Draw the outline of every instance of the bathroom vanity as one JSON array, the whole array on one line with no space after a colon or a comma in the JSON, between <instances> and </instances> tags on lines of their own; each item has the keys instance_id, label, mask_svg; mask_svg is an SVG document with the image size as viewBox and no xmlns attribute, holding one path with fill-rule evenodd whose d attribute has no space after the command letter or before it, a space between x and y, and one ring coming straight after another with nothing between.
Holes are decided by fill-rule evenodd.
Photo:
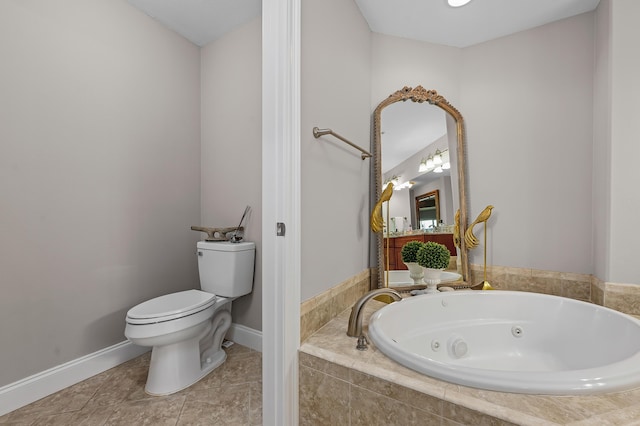
<instances>
[{"instance_id":1,"label":"bathroom vanity","mask_svg":"<svg viewBox=\"0 0 640 426\"><path fill-rule=\"evenodd\" d=\"M418 233L407 235L390 236L389 238L384 237L384 246L385 256L386 256L387 245L388 243L389 259L389 270L406 270L408 269L402 261L401 252L402 247L409 241L415 241L426 242L431 241L445 245L450 252L452 256L456 256L456 249L453 238L453 233ZM387 265L385 258L385 266Z\"/></svg>"}]
</instances>

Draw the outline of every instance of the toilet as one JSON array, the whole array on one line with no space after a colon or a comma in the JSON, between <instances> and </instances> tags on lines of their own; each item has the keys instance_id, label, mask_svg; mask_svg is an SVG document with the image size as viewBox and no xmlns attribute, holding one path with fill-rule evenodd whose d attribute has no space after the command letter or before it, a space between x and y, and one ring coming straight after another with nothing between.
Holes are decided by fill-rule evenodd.
<instances>
[{"instance_id":1,"label":"toilet","mask_svg":"<svg viewBox=\"0 0 640 426\"><path fill-rule=\"evenodd\" d=\"M213 242L199 241L197 245L198 264L201 290L193 289L160 296L137 305L128 311L126 318L125 336L134 344L153 348L145 390L150 395L169 395L191 386L226 361L226 354L221 345L227 331L231 325L231 302L238 297L251 293L254 275L255 243L251 242Z\"/></svg>"}]
</instances>

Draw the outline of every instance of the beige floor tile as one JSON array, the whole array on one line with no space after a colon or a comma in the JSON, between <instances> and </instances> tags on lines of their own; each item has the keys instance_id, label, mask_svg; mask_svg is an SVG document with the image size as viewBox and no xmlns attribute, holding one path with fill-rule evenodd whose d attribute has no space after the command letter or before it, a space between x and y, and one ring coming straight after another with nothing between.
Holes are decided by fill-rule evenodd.
<instances>
[{"instance_id":1,"label":"beige floor tile","mask_svg":"<svg viewBox=\"0 0 640 426\"><path fill-rule=\"evenodd\" d=\"M190 394L189 399L185 404L177 424L178 426L195 425L250 425L251 383L244 383L244 384L230 385L215 388L205 389L200 392Z\"/></svg>"},{"instance_id":2,"label":"beige floor tile","mask_svg":"<svg viewBox=\"0 0 640 426\"><path fill-rule=\"evenodd\" d=\"M157 426L174 426L178 419L186 399L186 396L170 396L166 397L159 397L152 400L130 401L118 405L106 422L104 426L140 426L144 425Z\"/></svg>"},{"instance_id":3,"label":"beige floor tile","mask_svg":"<svg viewBox=\"0 0 640 426\"><path fill-rule=\"evenodd\" d=\"M144 392L150 358L150 353L146 354L33 403L0 417L0 426L63 426L170 425L210 425L215 424L258 425L262 423L262 379L261 353L235 343L226 350L228 356L226 362L190 388L166 397L153 397Z\"/></svg>"},{"instance_id":4,"label":"beige floor tile","mask_svg":"<svg viewBox=\"0 0 640 426\"><path fill-rule=\"evenodd\" d=\"M222 383L230 384L234 384L261 381L262 375L262 358L261 353L253 351L251 352L238 354L234 356L229 356L226 362L221 367L221 377Z\"/></svg>"},{"instance_id":5,"label":"beige floor tile","mask_svg":"<svg viewBox=\"0 0 640 426\"><path fill-rule=\"evenodd\" d=\"M101 426L105 424L116 408L112 406L100 407L88 408L73 412L43 416L37 419L31 426L71 426Z\"/></svg>"}]
</instances>

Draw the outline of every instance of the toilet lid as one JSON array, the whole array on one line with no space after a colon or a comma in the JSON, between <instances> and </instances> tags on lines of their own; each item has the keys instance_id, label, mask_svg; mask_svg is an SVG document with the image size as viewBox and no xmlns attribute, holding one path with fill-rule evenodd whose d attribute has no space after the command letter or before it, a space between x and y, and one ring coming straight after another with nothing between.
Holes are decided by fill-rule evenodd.
<instances>
[{"instance_id":1,"label":"toilet lid","mask_svg":"<svg viewBox=\"0 0 640 426\"><path fill-rule=\"evenodd\" d=\"M172 316L175 317L185 316L189 314L198 312L207 308L215 303L216 295L198 290L188 290L158 297L139 304L128 311L127 318L134 320L156 320L160 318Z\"/></svg>"}]
</instances>

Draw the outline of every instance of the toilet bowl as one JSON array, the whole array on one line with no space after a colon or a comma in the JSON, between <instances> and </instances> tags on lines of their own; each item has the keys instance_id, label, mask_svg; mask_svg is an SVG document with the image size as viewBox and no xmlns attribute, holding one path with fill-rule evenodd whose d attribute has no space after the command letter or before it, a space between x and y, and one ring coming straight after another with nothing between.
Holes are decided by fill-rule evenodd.
<instances>
[{"instance_id":1,"label":"toilet bowl","mask_svg":"<svg viewBox=\"0 0 640 426\"><path fill-rule=\"evenodd\" d=\"M231 246L226 243L199 242L198 247L200 277L202 290L193 289L160 296L137 305L129 310L126 317L125 336L135 345L152 347L151 360L145 390L150 395L168 395L189 387L226 361L226 354L221 345L232 322L231 311L231 302L239 296L250 293L252 289L254 254L255 246L251 243L237 243ZM220 289L225 295L214 294L213 289Z\"/></svg>"},{"instance_id":2,"label":"toilet bowl","mask_svg":"<svg viewBox=\"0 0 640 426\"><path fill-rule=\"evenodd\" d=\"M220 297L198 290L188 290L155 298L134 307L127 314L125 336L133 343L140 346L153 347L145 391L152 395L166 395L177 392L190 386L202 378L225 361L227 355L221 347L222 341L231 324L231 299Z\"/></svg>"}]
</instances>

